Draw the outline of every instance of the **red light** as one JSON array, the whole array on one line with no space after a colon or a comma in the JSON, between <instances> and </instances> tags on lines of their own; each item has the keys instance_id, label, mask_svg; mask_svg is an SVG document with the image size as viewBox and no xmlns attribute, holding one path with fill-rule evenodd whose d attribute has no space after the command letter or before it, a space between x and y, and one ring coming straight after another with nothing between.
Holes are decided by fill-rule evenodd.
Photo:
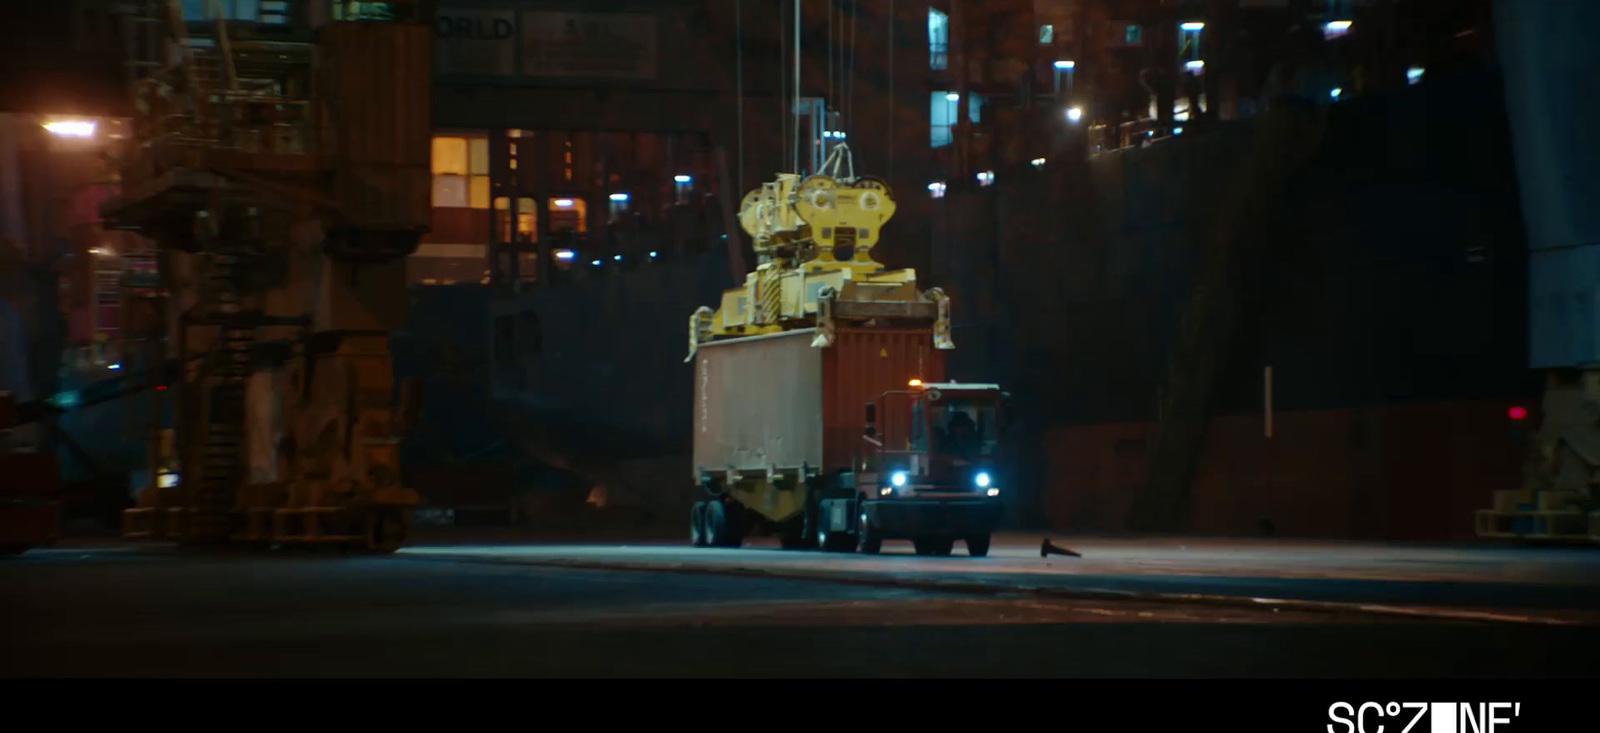
<instances>
[{"instance_id":1,"label":"red light","mask_svg":"<svg viewBox=\"0 0 1600 733\"><path fill-rule=\"evenodd\" d=\"M156 387L157 391L165 391L167 388L167 386L163 385Z\"/></svg>"},{"instance_id":2,"label":"red light","mask_svg":"<svg viewBox=\"0 0 1600 733\"><path fill-rule=\"evenodd\" d=\"M1511 419L1516 420L1521 420L1527 418L1527 410L1522 407L1519 406L1510 408L1508 412Z\"/></svg>"}]
</instances>

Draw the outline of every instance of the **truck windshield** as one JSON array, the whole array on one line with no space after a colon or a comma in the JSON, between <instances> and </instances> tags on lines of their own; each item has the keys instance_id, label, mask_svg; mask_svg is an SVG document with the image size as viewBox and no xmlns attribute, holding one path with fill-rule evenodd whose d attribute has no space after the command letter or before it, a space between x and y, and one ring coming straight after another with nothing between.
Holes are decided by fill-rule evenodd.
<instances>
[{"instance_id":1,"label":"truck windshield","mask_svg":"<svg viewBox=\"0 0 1600 733\"><path fill-rule=\"evenodd\" d=\"M989 399L947 398L939 401L927 403L925 410L928 430L923 439L917 441L919 449L929 450L927 437L931 437L931 453L974 459L993 456L995 452L997 427L995 403Z\"/></svg>"}]
</instances>

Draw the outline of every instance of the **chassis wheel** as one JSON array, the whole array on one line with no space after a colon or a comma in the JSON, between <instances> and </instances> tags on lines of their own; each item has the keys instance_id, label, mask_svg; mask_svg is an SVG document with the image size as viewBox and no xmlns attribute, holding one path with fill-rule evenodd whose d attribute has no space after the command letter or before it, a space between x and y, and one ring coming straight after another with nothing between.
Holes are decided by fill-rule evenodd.
<instances>
[{"instance_id":1,"label":"chassis wheel","mask_svg":"<svg viewBox=\"0 0 1600 733\"><path fill-rule=\"evenodd\" d=\"M859 518L858 545L859 552L866 554L880 554L883 540L880 530L870 523L866 514L862 513Z\"/></svg>"},{"instance_id":2,"label":"chassis wheel","mask_svg":"<svg viewBox=\"0 0 1600 733\"><path fill-rule=\"evenodd\" d=\"M969 556L974 557L984 557L988 554L991 543L991 535L987 534L968 536L965 541Z\"/></svg>"},{"instance_id":3,"label":"chassis wheel","mask_svg":"<svg viewBox=\"0 0 1600 733\"><path fill-rule=\"evenodd\" d=\"M835 532L828 529L826 525L830 522L831 518L821 502L817 501L812 505L807 514L811 528L811 539L815 547L824 552L853 552L857 544L854 534L846 532Z\"/></svg>"},{"instance_id":4,"label":"chassis wheel","mask_svg":"<svg viewBox=\"0 0 1600 733\"><path fill-rule=\"evenodd\" d=\"M817 545L823 552L845 552L853 550L856 545L856 537L846 533L835 533L819 527L817 533Z\"/></svg>"},{"instance_id":5,"label":"chassis wheel","mask_svg":"<svg viewBox=\"0 0 1600 733\"><path fill-rule=\"evenodd\" d=\"M719 547L739 547L742 543L742 537L738 529L733 511L724 501L714 500L706 503L704 514L704 530L708 546Z\"/></svg>"},{"instance_id":6,"label":"chassis wheel","mask_svg":"<svg viewBox=\"0 0 1600 733\"><path fill-rule=\"evenodd\" d=\"M702 501L693 503L690 514L691 543L692 547L704 547L708 545L705 527L706 502Z\"/></svg>"}]
</instances>

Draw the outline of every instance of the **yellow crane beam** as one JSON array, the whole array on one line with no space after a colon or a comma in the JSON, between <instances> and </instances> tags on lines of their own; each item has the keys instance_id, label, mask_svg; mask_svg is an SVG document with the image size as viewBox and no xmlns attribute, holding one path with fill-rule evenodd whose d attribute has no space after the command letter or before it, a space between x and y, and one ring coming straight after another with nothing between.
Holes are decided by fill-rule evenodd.
<instances>
[{"instance_id":1,"label":"yellow crane beam","mask_svg":"<svg viewBox=\"0 0 1600 733\"><path fill-rule=\"evenodd\" d=\"M751 238L760 263L747 277L743 286L725 291L716 310L703 306L690 318L690 362L700 344L718 338L760 335L798 328L820 328L817 347L830 345L832 324L837 321L896 319L933 321L937 348L950 349L949 302L940 290L918 291L914 269L889 270L871 254L897 207L889 184L872 177L856 177L850 151L844 143L836 146L817 175L807 176L784 172L744 197L739 214L740 225Z\"/></svg>"}]
</instances>

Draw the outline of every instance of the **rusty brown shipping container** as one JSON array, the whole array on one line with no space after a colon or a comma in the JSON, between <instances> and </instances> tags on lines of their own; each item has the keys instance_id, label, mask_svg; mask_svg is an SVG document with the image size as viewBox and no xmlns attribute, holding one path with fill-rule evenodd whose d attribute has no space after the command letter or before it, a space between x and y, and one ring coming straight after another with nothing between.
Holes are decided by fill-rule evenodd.
<instances>
[{"instance_id":1,"label":"rusty brown shipping container","mask_svg":"<svg viewBox=\"0 0 1600 733\"><path fill-rule=\"evenodd\" d=\"M804 467L830 472L852 468L861 449L865 406L886 391L905 389L912 378L935 383L944 379L944 353L934 348L931 329L838 329L829 348L813 348L814 328L705 344L699 349L696 368L694 461L697 477L702 470L732 470L744 472L791 471Z\"/></svg>"},{"instance_id":2,"label":"rusty brown shipping container","mask_svg":"<svg viewBox=\"0 0 1600 733\"><path fill-rule=\"evenodd\" d=\"M919 555L948 555L959 540L973 557L985 556L1002 512L995 445L1009 413L1008 398L995 384L947 382L945 352L937 347L934 324L924 326L838 327L825 347L818 345L818 328L710 342L697 348L694 418L694 477L709 497L690 507L691 542L696 546L738 547L749 534L775 534L783 548L879 553L885 540L909 540ZM967 417L970 434L987 443L959 447L960 421L945 412Z\"/></svg>"},{"instance_id":3,"label":"rusty brown shipping container","mask_svg":"<svg viewBox=\"0 0 1600 733\"><path fill-rule=\"evenodd\" d=\"M348 228L423 233L431 224L432 76L432 28L421 24L347 22L326 24L319 32L321 75L328 83L320 92L326 117L322 153L336 162L336 198Z\"/></svg>"},{"instance_id":4,"label":"rusty brown shipping container","mask_svg":"<svg viewBox=\"0 0 1600 733\"><path fill-rule=\"evenodd\" d=\"M944 352L934 349L932 332L927 329L842 329L837 332L834 346L823 351L823 376L824 470L832 471L851 467L856 454L863 445L862 432L864 406L889 390L905 390L912 379L933 383L945 381ZM897 417L885 414L885 420Z\"/></svg>"}]
</instances>

